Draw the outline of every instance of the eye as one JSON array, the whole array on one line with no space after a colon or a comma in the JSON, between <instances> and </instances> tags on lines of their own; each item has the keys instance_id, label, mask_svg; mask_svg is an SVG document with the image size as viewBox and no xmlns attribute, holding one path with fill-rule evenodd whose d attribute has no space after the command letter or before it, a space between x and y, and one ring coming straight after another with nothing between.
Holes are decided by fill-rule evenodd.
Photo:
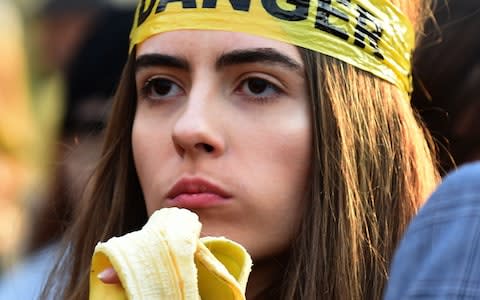
<instances>
[{"instance_id":1,"label":"eye","mask_svg":"<svg viewBox=\"0 0 480 300\"><path fill-rule=\"evenodd\" d=\"M173 81L169 79L160 77L153 77L147 81L142 89L142 96L149 99L154 100L162 100L183 95L184 93L181 87Z\"/></svg>"},{"instance_id":2,"label":"eye","mask_svg":"<svg viewBox=\"0 0 480 300\"><path fill-rule=\"evenodd\" d=\"M236 93L243 95L254 100L268 100L274 98L278 96L282 93L282 90L274 84L267 80L259 77L251 77L242 81L239 87L237 88Z\"/></svg>"}]
</instances>

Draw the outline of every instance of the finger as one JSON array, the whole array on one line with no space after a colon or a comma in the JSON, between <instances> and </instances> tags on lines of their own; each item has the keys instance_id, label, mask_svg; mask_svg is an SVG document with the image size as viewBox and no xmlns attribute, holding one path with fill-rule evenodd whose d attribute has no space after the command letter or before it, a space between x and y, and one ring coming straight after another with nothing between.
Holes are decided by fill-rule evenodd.
<instances>
[{"instance_id":1,"label":"finger","mask_svg":"<svg viewBox=\"0 0 480 300\"><path fill-rule=\"evenodd\" d=\"M104 283L109 284L119 284L121 283L117 274L115 270L111 267L104 270L98 274L98 278Z\"/></svg>"}]
</instances>

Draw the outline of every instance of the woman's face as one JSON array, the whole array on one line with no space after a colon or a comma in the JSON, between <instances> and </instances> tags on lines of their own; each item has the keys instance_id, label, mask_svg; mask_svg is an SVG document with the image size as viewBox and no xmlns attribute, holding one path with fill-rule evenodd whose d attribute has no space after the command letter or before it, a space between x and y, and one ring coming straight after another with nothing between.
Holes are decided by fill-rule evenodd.
<instances>
[{"instance_id":1,"label":"woman's face","mask_svg":"<svg viewBox=\"0 0 480 300\"><path fill-rule=\"evenodd\" d=\"M280 42L240 33L186 30L165 33L151 37L137 48L136 66L137 106L132 135L134 161L145 198L148 215L163 207L184 207L198 214L203 225L202 236L225 236L244 245L254 258L259 259L280 253L286 249L297 229L302 212L311 154L311 122L302 59L296 47Z\"/></svg>"}]
</instances>

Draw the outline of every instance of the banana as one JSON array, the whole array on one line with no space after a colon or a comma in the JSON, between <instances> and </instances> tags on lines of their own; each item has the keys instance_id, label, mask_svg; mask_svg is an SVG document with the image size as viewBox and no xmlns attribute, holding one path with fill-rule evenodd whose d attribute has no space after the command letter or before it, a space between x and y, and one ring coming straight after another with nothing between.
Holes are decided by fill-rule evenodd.
<instances>
[{"instance_id":1,"label":"banana","mask_svg":"<svg viewBox=\"0 0 480 300\"><path fill-rule=\"evenodd\" d=\"M120 237L114 237L103 243L98 243L93 254L90 273L90 300L110 299L115 300L127 299L132 300L147 300L151 299L170 300L244 300L247 281L251 270L252 261L249 255L241 245L222 237L208 237L200 238L201 225L197 215L185 209L173 208L166 208L155 212L144 227L140 231L132 232ZM110 266L116 270L122 286L114 284L105 284L97 277L99 273Z\"/></svg>"}]
</instances>

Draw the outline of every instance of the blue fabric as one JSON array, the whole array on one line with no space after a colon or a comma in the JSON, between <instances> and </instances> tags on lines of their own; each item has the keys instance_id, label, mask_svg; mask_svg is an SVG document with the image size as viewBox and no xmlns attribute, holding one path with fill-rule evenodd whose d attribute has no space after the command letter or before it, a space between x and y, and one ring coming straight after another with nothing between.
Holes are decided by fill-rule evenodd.
<instances>
[{"instance_id":1,"label":"blue fabric","mask_svg":"<svg viewBox=\"0 0 480 300\"><path fill-rule=\"evenodd\" d=\"M392 262L390 278L386 289L385 300L414 299L480 299L480 162L464 166L447 176L409 226Z\"/></svg>"},{"instance_id":2,"label":"blue fabric","mask_svg":"<svg viewBox=\"0 0 480 300\"><path fill-rule=\"evenodd\" d=\"M56 256L58 249L58 245L54 244L44 249L38 253L28 258L13 269L4 273L0 281L0 300L28 300L39 299L39 295L45 283L49 273L56 262Z\"/></svg>"}]
</instances>

